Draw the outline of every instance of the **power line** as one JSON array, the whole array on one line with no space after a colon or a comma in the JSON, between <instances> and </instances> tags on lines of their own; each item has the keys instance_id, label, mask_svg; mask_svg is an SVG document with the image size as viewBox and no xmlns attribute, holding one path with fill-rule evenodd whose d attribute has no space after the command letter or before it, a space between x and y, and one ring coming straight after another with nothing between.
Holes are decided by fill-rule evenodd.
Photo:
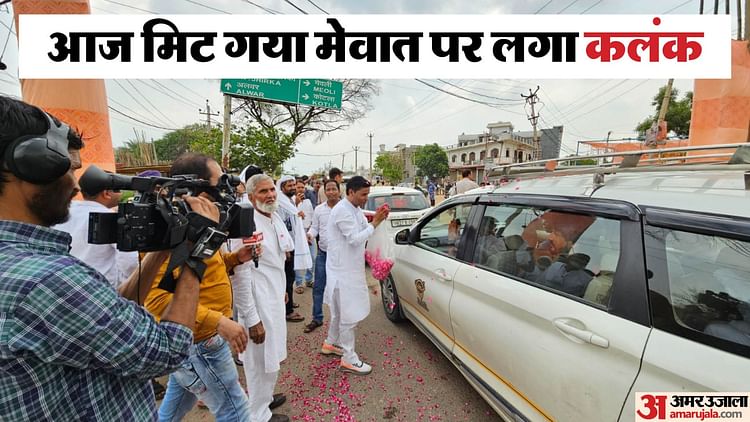
<instances>
[{"instance_id":1,"label":"power line","mask_svg":"<svg viewBox=\"0 0 750 422\"><path fill-rule=\"evenodd\" d=\"M671 8L664 12L661 13L663 14L667 14L690 3L694 0L687 0Z\"/></svg>"},{"instance_id":2,"label":"power line","mask_svg":"<svg viewBox=\"0 0 750 422\"><path fill-rule=\"evenodd\" d=\"M188 98L173 90L168 87L157 80L152 79L150 80L163 89L167 91L166 95L169 96L175 95L178 98L171 98L177 100L191 107L200 106L200 104L193 102ZM145 81L141 80L142 83L146 84ZM164 93L163 91L160 92Z\"/></svg>"},{"instance_id":3,"label":"power line","mask_svg":"<svg viewBox=\"0 0 750 422\"><path fill-rule=\"evenodd\" d=\"M116 1L112 0L102 0L104 1L122 6L128 8L141 11L152 14L157 14L157 12L152 11L145 9L144 9L130 5Z\"/></svg>"},{"instance_id":4,"label":"power line","mask_svg":"<svg viewBox=\"0 0 750 422\"><path fill-rule=\"evenodd\" d=\"M575 104L588 101L590 99L586 96L583 96L578 99L572 103L566 106L567 111L563 112L563 116L566 117L579 111L581 109L577 106L572 106ZM629 81L629 79L625 79L620 81L611 87L607 88L608 92L610 93L616 88L620 86ZM606 81L606 83L601 85L590 92L596 91L598 89L602 87L612 81Z\"/></svg>"},{"instance_id":5,"label":"power line","mask_svg":"<svg viewBox=\"0 0 750 422\"><path fill-rule=\"evenodd\" d=\"M173 128L169 128L151 124L148 123L133 117L113 107L108 105L108 108L113 111L125 117L142 124L159 129L160 129L171 131L175 131L180 129Z\"/></svg>"},{"instance_id":6,"label":"power line","mask_svg":"<svg viewBox=\"0 0 750 422\"><path fill-rule=\"evenodd\" d=\"M137 97L136 97L127 89L120 83L120 81L115 79L114 82L130 97L145 111L147 111L149 107L147 107L140 102ZM161 125L166 123L160 121ZM154 117L156 116L151 116Z\"/></svg>"},{"instance_id":7,"label":"power line","mask_svg":"<svg viewBox=\"0 0 750 422\"><path fill-rule=\"evenodd\" d=\"M577 0L573 0L573 1L557 13L558 14L560 14L579 1Z\"/></svg>"},{"instance_id":8,"label":"power line","mask_svg":"<svg viewBox=\"0 0 750 422\"><path fill-rule=\"evenodd\" d=\"M10 39L13 34L13 26L15 22L14 18L10 23L8 34L6 38L2 52L0 54L0 64L2 64L0 68L7 67L2 62L2 60L6 51L8 44Z\"/></svg>"},{"instance_id":9,"label":"power line","mask_svg":"<svg viewBox=\"0 0 750 422\"><path fill-rule=\"evenodd\" d=\"M423 84L446 94L462 99L495 108L500 108L500 106L504 106L502 104L492 103L481 101L450 92L434 85L428 83L420 79L414 79ZM504 109L502 110L517 114L522 115L524 114L515 112L510 110Z\"/></svg>"},{"instance_id":10,"label":"power line","mask_svg":"<svg viewBox=\"0 0 750 422\"><path fill-rule=\"evenodd\" d=\"M601 104L574 117L570 118L570 121L574 121L599 109L610 103L615 100L620 98L626 94L632 91L646 83L651 81L647 79L627 90L615 96L606 102Z\"/></svg>"},{"instance_id":11,"label":"power line","mask_svg":"<svg viewBox=\"0 0 750 422\"><path fill-rule=\"evenodd\" d=\"M581 14L585 14L587 12L592 9L599 4L602 3L603 0L598 0L592 5L587 8L583 11L582 10Z\"/></svg>"},{"instance_id":12,"label":"power line","mask_svg":"<svg viewBox=\"0 0 750 422\"><path fill-rule=\"evenodd\" d=\"M231 15L233 13L213 7L193 0L184 0L190 3L207 9L216 11L222 13Z\"/></svg>"},{"instance_id":13,"label":"power line","mask_svg":"<svg viewBox=\"0 0 750 422\"><path fill-rule=\"evenodd\" d=\"M144 101L154 109L160 115L165 118L165 121L173 125L177 126L177 124L173 121L164 113L149 100L148 96L144 96L131 80L126 80L127 83L142 97Z\"/></svg>"},{"instance_id":14,"label":"power line","mask_svg":"<svg viewBox=\"0 0 750 422\"><path fill-rule=\"evenodd\" d=\"M153 122L149 122L149 117L146 116L137 111L136 111L129 107L123 104L108 96L108 101L115 104L116 105L122 109L142 119L152 125L157 126L159 126Z\"/></svg>"},{"instance_id":15,"label":"power line","mask_svg":"<svg viewBox=\"0 0 750 422\"><path fill-rule=\"evenodd\" d=\"M201 99L201 102L204 98L204 96L191 88L183 84L177 80L173 79L171 79L171 81L179 85L183 88L189 91L194 94L199 98Z\"/></svg>"},{"instance_id":16,"label":"power line","mask_svg":"<svg viewBox=\"0 0 750 422\"><path fill-rule=\"evenodd\" d=\"M534 14L538 14L539 13L550 4L553 0L548 0L544 5L534 12Z\"/></svg>"},{"instance_id":17,"label":"power line","mask_svg":"<svg viewBox=\"0 0 750 422\"><path fill-rule=\"evenodd\" d=\"M287 3L302 13L306 15L309 13L300 8L299 7L289 0L283 0Z\"/></svg>"},{"instance_id":18,"label":"power line","mask_svg":"<svg viewBox=\"0 0 750 422\"><path fill-rule=\"evenodd\" d=\"M311 0L307 0L307 1L319 10L325 14L329 14L329 13L320 7L314 2Z\"/></svg>"},{"instance_id":19,"label":"power line","mask_svg":"<svg viewBox=\"0 0 750 422\"><path fill-rule=\"evenodd\" d=\"M443 83L452 86L462 91L475 95L486 98L503 101L509 101L515 103L519 103L523 102L520 100L496 97L478 93L464 88L450 82L446 81L442 79L437 80Z\"/></svg>"},{"instance_id":20,"label":"power line","mask_svg":"<svg viewBox=\"0 0 750 422\"><path fill-rule=\"evenodd\" d=\"M249 0L241 0L256 7L270 14L274 14L274 15L278 14L282 14L284 13L266 7Z\"/></svg>"}]
</instances>

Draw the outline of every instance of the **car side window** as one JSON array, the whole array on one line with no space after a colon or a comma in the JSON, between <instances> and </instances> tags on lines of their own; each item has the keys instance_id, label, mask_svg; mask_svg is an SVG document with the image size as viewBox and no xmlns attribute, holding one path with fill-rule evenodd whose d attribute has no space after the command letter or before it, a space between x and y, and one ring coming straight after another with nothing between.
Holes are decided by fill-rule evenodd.
<instances>
[{"instance_id":1,"label":"car side window","mask_svg":"<svg viewBox=\"0 0 750 422\"><path fill-rule=\"evenodd\" d=\"M620 221L588 215L563 212L526 206L496 205L487 205L479 227L473 260L476 265L487 270L514 277L561 292L575 296L602 307L608 306L620 253Z\"/></svg>"},{"instance_id":2,"label":"car side window","mask_svg":"<svg viewBox=\"0 0 750 422\"><path fill-rule=\"evenodd\" d=\"M652 312L656 327L712 346L750 356L750 242L671 229L646 226L646 255L649 271L653 273L652 300Z\"/></svg>"},{"instance_id":3,"label":"car side window","mask_svg":"<svg viewBox=\"0 0 750 422\"><path fill-rule=\"evenodd\" d=\"M460 245L460 240L463 235L465 226L468 220L472 204L460 204L456 206L445 210L433 216L421 227L418 240L417 239L416 244L441 254L456 258Z\"/></svg>"}]
</instances>

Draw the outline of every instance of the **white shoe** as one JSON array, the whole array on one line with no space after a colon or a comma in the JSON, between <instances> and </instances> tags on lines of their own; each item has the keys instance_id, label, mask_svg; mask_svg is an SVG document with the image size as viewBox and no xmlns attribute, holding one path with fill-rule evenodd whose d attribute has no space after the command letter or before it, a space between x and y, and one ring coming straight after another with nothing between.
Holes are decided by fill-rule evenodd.
<instances>
[{"instance_id":1,"label":"white shoe","mask_svg":"<svg viewBox=\"0 0 750 422\"><path fill-rule=\"evenodd\" d=\"M369 375L372 371L372 367L368 364L361 361L355 364L347 363L342 358L339 369L345 372L350 372L359 375Z\"/></svg>"}]
</instances>

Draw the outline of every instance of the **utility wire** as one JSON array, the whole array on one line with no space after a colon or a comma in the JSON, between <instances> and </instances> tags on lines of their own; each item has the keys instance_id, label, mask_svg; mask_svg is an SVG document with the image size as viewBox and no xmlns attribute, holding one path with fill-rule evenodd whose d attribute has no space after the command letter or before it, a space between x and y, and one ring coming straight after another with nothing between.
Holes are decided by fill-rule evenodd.
<instances>
[{"instance_id":1,"label":"utility wire","mask_svg":"<svg viewBox=\"0 0 750 422\"><path fill-rule=\"evenodd\" d=\"M134 115L148 123L152 125L159 126L152 121L149 121L150 118L139 112L132 109L124 104L120 103L114 99L108 96L108 100L117 106L121 109L126 111Z\"/></svg>"},{"instance_id":2,"label":"utility wire","mask_svg":"<svg viewBox=\"0 0 750 422\"><path fill-rule=\"evenodd\" d=\"M306 15L309 13L300 8L299 7L289 0L283 0L287 3L302 13Z\"/></svg>"},{"instance_id":3,"label":"utility wire","mask_svg":"<svg viewBox=\"0 0 750 422\"><path fill-rule=\"evenodd\" d=\"M503 104L491 103L474 99L457 94L451 92L426 82L420 79L414 79L417 81L425 85L442 92L449 95L462 99L495 108L500 108ZM502 110L521 115L523 114L521 113L514 112L510 110L504 109Z\"/></svg>"},{"instance_id":4,"label":"utility wire","mask_svg":"<svg viewBox=\"0 0 750 422\"><path fill-rule=\"evenodd\" d=\"M591 113L601 108L615 100L622 98L625 95L646 83L651 81L647 79L629 89L613 97L609 100L572 118L570 118L570 121L574 121Z\"/></svg>"},{"instance_id":5,"label":"utility wire","mask_svg":"<svg viewBox=\"0 0 750 422\"><path fill-rule=\"evenodd\" d=\"M328 15L329 13L320 7L312 0L307 0L307 1L323 13Z\"/></svg>"},{"instance_id":6,"label":"utility wire","mask_svg":"<svg viewBox=\"0 0 750 422\"><path fill-rule=\"evenodd\" d=\"M141 11L152 14L157 14L157 12L156 12L141 8L130 5L116 1L112 0L102 0L104 1L122 6L128 8Z\"/></svg>"},{"instance_id":7,"label":"utility wire","mask_svg":"<svg viewBox=\"0 0 750 422\"><path fill-rule=\"evenodd\" d=\"M560 14L572 6L579 1L577 0L573 0L573 1L557 13L558 14Z\"/></svg>"},{"instance_id":8,"label":"utility wire","mask_svg":"<svg viewBox=\"0 0 750 422\"><path fill-rule=\"evenodd\" d=\"M224 10L212 7L194 0L184 0L190 3L204 8L222 13L231 15L232 13Z\"/></svg>"},{"instance_id":9,"label":"utility wire","mask_svg":"<svg viewBox=\"0 0 750 422\"><path fill-rule=\"evenodd\" d=\"M274 15L278 14L282 14L284 13L266 7L249 0L241 0L256 7L270 14L274 14Z\"/></svg>"},{"instance_id":10,"label":"utility wire","mask_svg":"<svg viewBox=\"0 0 750 422\"><path fill-rule=\"evenodd\" d=\"M149 105L160 115L164 117L165 121L172 125L177 126L177 124L173 121L164 113L149 100L148 96L144 95L136 86L132 81L126 80L127 83L142 97L145 102Z\"/></svg>"},{"instance_id":11,"label":"utility wire","mask_svg":"<svg viewBox=\"0 0 750 422\"><path fill-rule=\"evenodd\" d=\"M599 0L587 8L583 11L582 10L581 14L584 14L595 7L601 3L602 3L603 0Z\"/></svg>"},{"instance_id":12,"label":"utility wire","mask_svg":"<svg viewBox=\"0 0 750 422\"><path fill-rule=\"evenodd\" d=\"M462 91L475 95L486 98L503 101L509 101L515 104L519 104L524 101L515 99L501 98L478 93L464 88L450 82L442 79L437 80L443 83L452 86Z\"/></svg>"},{"instance_id":13,"label":"utility wire","mask_svg":"<svg viewBox=\"0 0 750 422\"><path fill-rule=\"evenodd\" d=\"M121 81L114 79L116 80L113 80L125 93L137 103L143 110L148 112L148 107L147 107L140 102L137 97L136 97L126 88L119 82ZM160 124L170 124L165 122L159 121ZM157 116L153 116L151 117L155 117Z\"/></svg>"},{"instance_id":14,"label":"utility wire","mask_svg":"<svg viewBox=\"0 0 750 422\"><path fill-rule=\"evenodd\" d=\"M548 0L544 5L534 12L534 14L538 14L552 2L554 0Z\"/></svg>"},{"instance_id":15,"label":"utility wire","mask_svg":"<svg viewBox=\"0 0 750 422\"><path fill-rule=\"evenodd\" d=\"M171 128L150 124L139 119L133 117L113 107L108 105L108 108L113 111L125 117L137 122L148 126L151 127L164 130L173 131L180 130L176 128Z\"/></svg>"},{"instance_id":16,"label":"utility wire","mask_svg":"<svg viewBox=\"0 0 750 422\"><path fill-rule=\"evenodd\" d=\"M172 99L178 100L192 107L196 107L196 105L200 109L201 105L197 103L192 101L188 98L175 91L163 84L157 80L151 78L151 81L169 93L165 94L169 96L173 95L177 97ZM141 82L145 84L145 81L141 81Z\"/></svg>"},{"instance_id":17,"label":"utility wire","mask_svg":"<svg viewBox=\"0 0 750 422\"><path fill-rule=\"evenodd\" d=\"M2 62L2 60L6 51L9 41L11 37L14 33L13 30L13 26L15 22L14 18L10 24L8 33L1 53L0 54L0 62Z\"/></svg>"},{"instance_id":18,"label":"utility wire","mask_svg":"<svg viewBox=\"0 0 750 422\"><path fill-rule=\"evenodd\" d=\"M661 13L663 14L667 14L690 3L694 0L687 0L671 8L664 12Z\"/></svg>"}]
</instances>

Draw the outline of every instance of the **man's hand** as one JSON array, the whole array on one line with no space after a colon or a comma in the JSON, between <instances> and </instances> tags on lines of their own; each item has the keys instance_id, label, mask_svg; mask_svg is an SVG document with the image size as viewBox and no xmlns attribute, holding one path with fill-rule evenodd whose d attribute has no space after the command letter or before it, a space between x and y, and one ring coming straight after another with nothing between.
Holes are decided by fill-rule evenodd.
<instances>
[{"instance_id":1,"label":"man's hand","mask_svg":"<svg viewBox=\"0 0 750 422\"><path fill-rule=\"evenodd\" d=\"M235 251L235 253L240 263L244 263L248 262L254 258L259 258L262 254L262 244L258 243L253 245L246 245L239 249Z\"/></svg>"},{"instance_id":2,"label":"man's hand","mask_svg":"<svg viewBox=\"0 0 750 422\"><path fill-rule=\"evenodd\" d=\"M265 330L262 322L259 323L249 328L249 335L251 340L256 344L262 344L265 339Z\"/></svg>"},{"instance_id":3,"label":"man's hand","mask_svg":"<svg viewBox=\"0 0 750 422\"><path fill-rule=\"evenodd\" d=\"M217 330L220 336L225 339L234 353L237 354L244 351L248 342L248 335L244 328L236 322L226 317L222 316L218 323Z\"/></svg>"},{"instance_id":4,"label":"man's hand","mask_svg":"<svg viewBox=\"0 0 750 422\"><path fill-rule=\"evenodd\" d=\"M298 214L300 218L304 219L305 217L305 213L303 211L299 211Z\"/></svg>"},{"instance_id":5,"label":"man's hand","mask_svg":"<svg viewBox=\"0 0 750 422\"><path fill-rule=\"evenodd\" d=\"M312 245L313 243L313 236L309 233L307 233L307 238L308 244Z\"/></svg>"},{"instance_id":6,"label":"man's hand","mask_svg":"<svg viewBox=\"0 0 750 422\"><path fill-rule=\"evenodd\" d=\"M388 214L388 210L384 208L381 208L376 211L372 222L374 227L376 227L383 221L387 218Z\"/></svg>"},{"instance_id":7,"label":"man's hand","mask_svg":"<svg viewBox=\"0 0 750 422\"><path fill-rule=\"evenodd\" d=\"M212 202L208 199L202 196L193 197L189 196L182 197L188 204L193 211L218 223L220 216L218 207Z\"/></svg>"}]
</instances>

